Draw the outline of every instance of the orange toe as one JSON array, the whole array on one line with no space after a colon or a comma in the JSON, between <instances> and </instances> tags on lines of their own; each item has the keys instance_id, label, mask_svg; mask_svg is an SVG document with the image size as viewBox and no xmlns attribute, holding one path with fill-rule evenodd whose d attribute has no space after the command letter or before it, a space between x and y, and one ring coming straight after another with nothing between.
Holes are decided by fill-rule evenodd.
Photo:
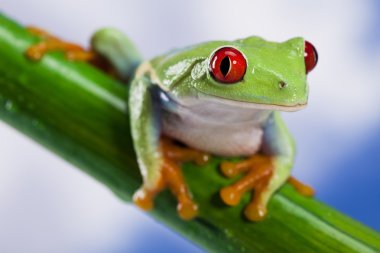
<instances>
[{"instance_id":1,"label":"orange toe","mask_svg":"<svg viewBox=\"0 0 380 253\"><path fill-rule=\"evenodd\" d=\"M228 186L220 190L220 196L225 204L229 205L230 206L235 206L240 203L241 197L241 193L235 189L236 188L232 186Z\"/></svg>"},{"instance_id":2,"label":"orange toe","mask_svg":"<svg viewBox=\"0 0 380 253\"><path fill-rule=\"evenodd\" d=\"M190 220L196 217L198 213L198 207L194 202L190 201L185 201L187 202L179 202L177 206L177 211L180 217L184 220Z\"/></svg>"},{"instance_id":3,"label":"orange toe","mask_svg":"<svg viewBox=\"0 0 380 253\"><path fill-rule=\"evenodd\" d=\"M239 174L239 171L237 170L236 169L235 163L230 162L226 161L225 161L220 164L220 169L223 175L229 178L235 177L235 176Z\"/></svg>"},{"instance_id":4,"label":"orange toe","mask_svg":"<svg viewBox=\"0 0 380 253\"><path fill-rule=\"evenodd\" d=\"M194 161L197 165L202 166L206 164L207 164L210 159L210 155L209 155L205 153L199 152L200 153L196 155Z\"/></svg>"},{"instance_id":5,"label":"orange toe","mask_svg":"<svg viewBox=\"0 0 380 253\"><path fill-rule=\"evenodd\" d=\"M146 211L151 210L153 207L153 200L152 195L147 192L147 191L143 189L140 189L134 194L133 199L134 203L139 207L142 209Z\"/></svg>"},{"instance_id":6,"label":"orange toe","mask_svg":"<svg viewBox=\"0 0 380 253\"><path fill-rule=\"evenodd\" d=\"M251 221L259 221L263 220L266 216L267 212L267 208L265 205L257 204L249 204L245 209L244 211L245 217Z\"/></svg>"},{"instance_id":7,"label":"orange toe","mask_svg":"<svg viewBox=\"0 0 380 253\"><path fill-rule=\"evenodd\" d=\"M288 183L292 185L296 190L298 192L302 195L307 197L311 197L315 195L315 192L313 188L301 182L295 178L291 176L288 180Z\"/></svg>"}]
</instances>

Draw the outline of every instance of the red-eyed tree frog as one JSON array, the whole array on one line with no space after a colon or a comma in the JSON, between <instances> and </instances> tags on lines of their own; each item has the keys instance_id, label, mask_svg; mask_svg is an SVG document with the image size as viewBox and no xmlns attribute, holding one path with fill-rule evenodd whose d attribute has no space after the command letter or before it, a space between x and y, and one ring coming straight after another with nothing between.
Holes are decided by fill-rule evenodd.
<instances>
[{"instance_id":1,"label":"red-eyed tree frog","mask_svg":"<svg viewBox=\"0 0 380 253\"><path fill-rule=\"evenodd\" d=\"M267 212L267 205L270 198L287 180L306 194L311 194L311 189L303 185L290 176L295 154L295 144L278 111L294 111L304 108L307 104L308 94L307 73L313 69L317 62L317 52L313 45L302 38L294 38L281 43L271 42L255 36L233 41L212 41L170 52L143 62L140 55L131 41L119 31L112 29L104 29L96 32L91 41L92 51L87 52L75 45L63 42L36 29L30 29L33 33L43 35L46 39L40 43L29 48L27 54L30 58L39 59L46 51L57 50L65 50L72 59L91 59L96 54L106 58L110 62L120 78L129 81L129 114L135 151L143 180L142 187L134 194L134 202L145 210L152 209L154 197L165 188L169 188L178 200L177 212L184 219L190 219L196 216L199 207L192 198L181 171L181 163L185 161L193 161L198 164L207 163L211 155L226 157L244 157L242 161L236 163L225 161L220 164L220 170L225 177L232 177L244 174L237 182L220 190L220 196L224 203L231 206L237 205L245 192L254 191L251 202L246 206L244 213L249 220L256 221L262 220Z\"/></svg>"}]
</instances>

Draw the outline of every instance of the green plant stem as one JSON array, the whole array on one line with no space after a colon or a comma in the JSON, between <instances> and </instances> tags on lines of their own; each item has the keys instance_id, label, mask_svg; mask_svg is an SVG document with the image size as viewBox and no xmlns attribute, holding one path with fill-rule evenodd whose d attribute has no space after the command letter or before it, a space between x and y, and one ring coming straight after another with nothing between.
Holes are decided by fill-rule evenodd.
<instances>
[{"instance_id":1,"label":"green plant stem","mask_svg":"<svg viewBox=\"0 0 380 253\"><path fill-rule=\"evenodd\" d=\"M51 53L38 62L29 61L24 55L25 50L39 39L27 32L24 28L0 14L0 118L92 176L108 187L123 200L129 202L133 193L140 186L141 180L131 140L126 104L127 88L86 63L75 63L67 61L61 53ZM289 186L285 186L272 199L269 206L269 216L265 221L258 223L247 222L242 216L243 205L249 201L249 196L245 197L240 205L232 208L224 206L219 200L218 189L232 182L219 175L217 168L220 158L213 158L209 164L201 168L186 163L183 169L187 181L194 196L200 207L200 214L198 218L188 223L179 219L176 212L176 200L167 192L160 194L156 201L156 208L150 213L155 217L208 251L221 252L380 252L380 237L378 233L349 218L316 200L303 197L298 194Z\"/></svg>"}]
</instances>

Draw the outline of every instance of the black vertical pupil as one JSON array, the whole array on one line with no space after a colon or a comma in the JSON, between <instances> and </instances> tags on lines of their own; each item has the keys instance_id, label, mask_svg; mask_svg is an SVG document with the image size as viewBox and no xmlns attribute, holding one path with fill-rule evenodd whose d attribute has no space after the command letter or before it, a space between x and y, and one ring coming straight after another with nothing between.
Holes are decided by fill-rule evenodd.
<instances>
[{"instance_id":1,"label":"black vertical pupil","mask_svg":"<svg viewBox=\"0 0 380 253\"><path fill-rule=\"evenodd\" d=\"M230 70L230 58L227 56L225 56L221 62L220 66L220 70L224 77L226 77L226 76Z\"/></svg>"}]
</instances>

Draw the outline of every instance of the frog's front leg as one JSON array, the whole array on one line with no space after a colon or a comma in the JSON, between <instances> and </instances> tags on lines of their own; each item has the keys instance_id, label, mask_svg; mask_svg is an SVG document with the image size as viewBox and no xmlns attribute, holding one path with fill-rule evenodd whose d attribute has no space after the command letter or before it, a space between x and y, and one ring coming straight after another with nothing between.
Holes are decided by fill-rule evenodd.
<instances>
[{"instance_id":1,"label":"frog's front leg","mask_svg":"<svg viewBox=\"0 0 380 253\"><path fill-rule=\"evenodd\" d=\"M192 149L178 146L170 139L164 136L160 138L160 150L162 158L159 178L156 184L152 187L145 184L134 194L134 203L144 210L149 210L153 208L153 202L156 195L166 188L169 188L176 197L178 202L177 209L180 217L185 220L191 219L197 215L198 207L192 198L181 171L181 162L192 161L199 165L203 165L209 160L209 156L205 153Z\"/></svg>"},{"instance_id":2,"label":"frog's front leg","mask_svg":"<svg viewBox=\"0 0 380 253\"><path fill-rule=\"evenodd\" d=\"M246 173L242 179L231 185L221 189L220 194L223 201L230 206L234 206L240 203L241 197L247 192L254 190L254 194L250 203L245 210L245 215L249 220L256 221L262 220L265 216L266 212L266 203L264 193L268 188L269 183L275 171L273 161L270 156L260 155L255 155L238 163L224 162L221 163L221 172L227 177L233 177L242 173Z\"/></svg>"},{"instance_id":3,"label":"frog's front leg","mask_svg":"<svg viewBox=\"0 0 380 253\"><path fill-rule=\"evenodd\" d=\"M244 212L246 217L252 221L260 221L267 215L267 204L274 192L277 190L288 180L302 193L306 195L313 195L313 190L309 187L300 183L290 176L290 172L292 168L294 159L295 151L294 142L278 112L274 112L270 117L264 130L263 145L263 153L254 155L248 159L237 163L223 162L220 167L223 174L228 177L233 177L241 173L246 172L246 174L242 179L230 186L223 188L220 192L222 200L227 204L233 206L238 204L243 194L253 190L253 196L251 201L246 207Z\"/></svg>"},{"instance_id":4,"label":"frog's front leg","mask_svg":"<svg viewBox=\"0 0 380 253\"><path fill-rule=\"evenodd\" d=\"M198 207L192 198L181 171L181 163L185 161L193 161L198 164L202 164L208 161L208 155L202 152L183 147L178 146L170 139L161 135L160 113L160 109L162 105L156 93L157 89L150 82L149 78L145 77L134 79L131 86L131 93L129 105L130 105L130 110L132 133L135 148L138 158L139 165L143 179L143 184L134 196L134 202L140 207L145 210L153 209L153 202L156 195L166 188L169 188L178 201L177 210L181 218L187 220L191 219L197 215Z\"/></svg>"}]
</instances>

